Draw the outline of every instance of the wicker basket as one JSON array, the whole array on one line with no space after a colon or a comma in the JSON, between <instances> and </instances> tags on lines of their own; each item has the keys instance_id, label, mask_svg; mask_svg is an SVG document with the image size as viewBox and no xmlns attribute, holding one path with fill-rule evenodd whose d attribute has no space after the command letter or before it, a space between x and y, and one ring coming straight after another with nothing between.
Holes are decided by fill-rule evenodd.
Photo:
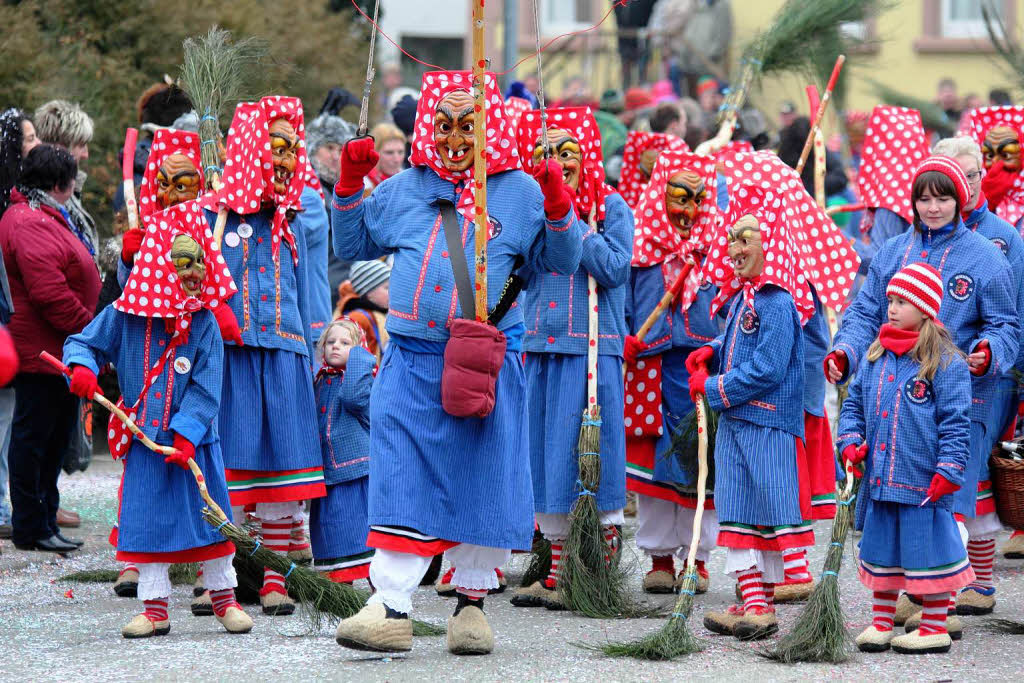
<instances>
[{"instance_id":1,"label":"wicker basket","mask_svg":"<svg viewBox=\"0 0 1024 683\"><path fill-rule=\"evenodd\" d=\"M1002 457L991 457L990 462L990 474L992 480L998 516L1004 524L1016 529L1024 529L1024 461L1017 461Z\"/></svg>"}]
</instances>

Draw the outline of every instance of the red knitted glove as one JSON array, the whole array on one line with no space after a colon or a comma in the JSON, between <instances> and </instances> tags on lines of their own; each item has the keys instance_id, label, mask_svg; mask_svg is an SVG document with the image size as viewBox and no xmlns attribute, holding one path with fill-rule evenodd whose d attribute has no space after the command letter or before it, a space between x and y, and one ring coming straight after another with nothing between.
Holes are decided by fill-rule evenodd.
<instances>
[{"instance_id":1,"label":"red knitted glove","mask_svg":"<svg viewBox=\"0 0 1024 683\"><path fill-rule=\"evenodd\" d=\"M1018 405L1017 414L1018 417L1024 417L1024 400L1021 400Z\"/></svg>"},{"instance_id":2,"label":"red knitted glove","mask_svg":"<svg viewBox=\"0 0 1024 683\"><path fill-rule=\"evenodd\" d=\"M102 393L98 386L97 376L93 371L88 368L81 365L74 365L72 371L70 385L70 391L77 396L91 400L95 393Z\"/></svg>"},{"instance_id":3,"label":"red knitted glove","mask_svg":"<svg viewBox=\"0 0 1024 683\"><path fill-rule=\"evenodd\" d=\"M364 188L364 179L377 165L379 156L374 147L374 140L370 137L361 137L350 140L345 144L341 156L339 170L339 179L335 186L335 194L341 197L346 197L354 194Z\"/></svg>"},{"instance_id":4,"label":"red knitted glove","mask_svg":"<svg viewBox=\"0 0 1024 683\"><path fill-rule=\"evenodd\" d=\"M977 376L982 376L986 374L990 366L992 356L988 341L983 339L976 346L971 355L975 353L981 353L984 357L982 364L978 366L970 368L970 374Z\"/></svg>"},{"instance_id":5,"label":"red knitted glove","mask_svg":"<svg viewBox=\"0 0 1024 683\"><path fill-rule=\"evenodd\" d=\"M173 444L176 453L165 456L164 463L173 464L187 470L189 469L188 461L194 459L195 451L195 447L188 439L175 432Z\"/></svg>"},{"instance_id":6,"label":"red knitted glove","mask_svg":"<svg viewBox=\"0 0 1024 683\"><path fill-rule=\"evenodd\" d=\"M856 466L866 458L868 448L866 443L859 446L851 444L844 448L842 454L843 460L849 464L855 478L860 478L864 473Z\"/></svg>"},{"instance_id":7,"label":"red knitted glove","mask_svg":"<svg viewBox=\"0 0 1024 683\"><path fill-rule=\"evenodd\" d=\"M547 219L553 222L563 219L572 207L573 199L573 194L570 188L564 184L561 165L552 159L548 159L544 164L537 167L532 175L540 186L544 196L544 209Z\"/></svg>"},{"instance_id":8,"label":"red knitted glove","mask_svg":"<svg viewBox=\"0 0 1024 683\"><path fill-rule=\"evenodd\" d=\"M145 230L141 228L135 228L125 232L122 237L122 241L121 260L127 265L131 265L137 253L140 251L145 234Z\"/></svg>"},{"instance_id":9,"label":"red knitted glove","mask_svg":"<svg viewBox=\"0 0 1024 683\"><path fill-rule=\"evenodd\" d=\"M0 386L5 386L12 380L18 371L19 363L19 359L10 334L5 327L0 326Z\"/></svg>"},{"instance_id":10,"label":"red knitted glove","mask_svg":"<svg viewBox=\"0 0 1024 683\"><path fill-rule=\"evenodd\" d=\"M996 161L981 180L981 188L989 204L989 209L995 211L1002 202L1016 180L1018 174L1005 170L1002 161Z\"/></svg>"},{"instance_id":11,"label":"red knitted glove","mask_svg":"<svg viewBox=\"0 0 1024 683\"><path fill-rule=\"evenodd\" d=\"M628 335L624 341L624 360L629 364L635 364L639 353L647 349L648 345L640 341L636 336Z\"/></svg>"},{"instance_id":12,"label":"red knitted glove","mask_svg":"<svg viewBox=\"0 0 1024 683\"><path fill-rule=\"evenodd\" d=\"M217 322L223 340L233 342L239 347L244 346L239 325L233 311L227 303L223 302L217 307L211 310Z\"/></svg>"},{"instance_id":13,"label":"red knitted glove","mask_svg":"<svg viewBox=\"0 0 1024 683\"><path fill-rule=\"evenodd\" d=\"M707 370L701 367L689 376L689 389L691 400L696 404L699 395L705 395L705 385L709 377Z\"/></svg>"},{"instance_id":14,"label":"red knitted glove","mask_svg":"<svg viewBox=\"0 0 1024 683\"><path fill-rule=\"evenodd\" d=\"M836 350L829 353L824 359L823 366L825 377L827 381L834 384L841 379L842 376L846 374L848 366L848 360L844 351ZM834 363L840 375L838 378L834 377L829 368L830 360Z\"/></svg>"},{"instance_id":15,"label":"red knitted glove","mask_svg":"<svg viewBox=\"0 0 1024 683\"><path fill-rule=\"evenodd\" d=\"M692 374L700 368L707 370L708 363L712 358L714 354L714 350L709 346L702 346L690 353L685 360L685 366L688 373Z\"/></svg>"},{"instance_id":16,"label":"red knitted glove","mask_svg":"<svg viewBox=\"0 0 1024 683\"><path fill-rule=\"evenodd\" d=\"M959 490L960 486L952 483L941 474L936 472L933 476L929 487L925 495L933 502L938 500L945 495L951 494Z\"/></svg>"}]
</instances>

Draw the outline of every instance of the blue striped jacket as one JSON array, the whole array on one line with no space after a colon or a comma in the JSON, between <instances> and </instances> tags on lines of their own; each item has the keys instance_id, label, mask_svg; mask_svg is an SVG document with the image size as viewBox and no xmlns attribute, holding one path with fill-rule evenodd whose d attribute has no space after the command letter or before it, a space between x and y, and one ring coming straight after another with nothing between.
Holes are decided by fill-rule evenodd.
<instances>
[{"instance_id":1,"label":"blue striped jacket","mask_svg":"<svg viewBox=\"0 0 1024 683\"><path fill-rule=\"evenodd\" d=\"M786 431L797 437L803 438L804 342L798 314L792 297L787 291L770 284L755 293L753 310L741 295L733 298L724 333L711 342L719 368L719 374L711 375L705 384L707 400L711 408L730 417Z\"/></svg>"},{"instance_id":2,"label":"blue striped jacket","mask_svg":"<svg viewBox=\"0 0 1024 683\"><path fill-rule=\"evenodd\" d=\"M376 364L376 358L362 347L352 347L344 374L319 373L314 382L323 462L325 484L332 485L369 475L369 405L371 388L374 380L373 371Z\"/></svg>"},{"instance_id":3,"label":"blue striped jacket","mask_svg":"<svg viewBox=\"0 0 1024 683\"><path fill-rule=\"evenodd\" d=\"M245 346L287 350L313 359L313 340L309 339L310 322L307 268L309 264L305 230L293 226L292 231L299 256L298 266L294 265L290 246L281 244L278 261L273 258L271 246L271 213L267 211L241 216L229 210L222 245L222 253L239 292L227 300L237 319ZM212 230L216 221L217 213L206 210L205 214Z\"/></svg>"},{"instance_id":4,"label":"blue striped jacket","mask_svg":"<svg viewBox=\"0 0 1024 683\"><path fill-rule=\"evenodd\" d=\"M705 283L700 289L696 297L687 310L681 310L678 303L672 307L652 325L644 341L649 347L638 355L644 357L663 353L671 348L686 348L695 349L711 342L721 333L718 316L714 319L709 318L711 301L718 290L711 283ZM661 265L645 267L632 267L630 285L626 302L626 322L631 334L636 334L673 282L666 282Z\"/></svg>"},{"instance_id":5,"label":"blue striped jacket","mask_svg":"<svg viewBox=\"0 0 1024 683\"><path fill-rule=\"evenodd\" d=\"M447 342L449 325L461 314L437 200L458 201L457 187L426 167L414 167L385 180L364 200L361 191L349 197L334 196L331 204L334 253L341 259L364 260L395 254L390 283L390 307L387 323L388 333L435 342ZM542 193L536 182L523 171L512 170L488 176L487 190L488 210L491 220L491 234L487 249L488 306L493 309L519 255L535 270L571 274L578 269L583 247L581 225L572 212L553 224L545 219ZM474 258L475 226L457 215L472 279ZM520 305L514 305L498 326L502 331L522 326L525 320Z\"/></svg>"},{"instance_id":6,"label":"blue striped jacket","mask_svg":"<svg viewBox=\"0 0 1024 683\"><path fill-rule=\"evenodd\" d=\"M981 339L989 340L993 360L985 377L972 377L972 420L986 422L995 386L990 378L999 376L1016 361L1019 347L1020 327L1016 309L1016 295L1008 262L988 239L966 229L959 219L954 227L933 231L910 230L886 242L875 257L864 285L844 315L833 345L833 349L845 351L848 362L847 375L857 372L857 366L886 319L887 301L885 291L890 279L898 270L911 263L926 262L939 270L946 285L938 318L950 332L956 345L965 353L970 353Z\"/></svg>"},{"instance_id":7,"label":"blue striped jacket","mask_svg":"<svg viewBox=\"0 0 1024 683\"><path fill-rule=\"evenodd\" d=\"M293 232L304 232L306 247L305 255L309 300L308 308L309 314L307 340L314 345L332 318L331 294L327 271L330 227L324 202L316 190L306 186L301 195L302 211L298 212L290 224Z\"/></svg>"},{"instance_id":8,"label":"blue striped jacket","mask_svg":"<svg viewBox=\"0 0 1024 683\"><path fill-rule=\"evenodd\" d=\"M208 310L203 309L193 314L188 343L179 345L139 406L135 422L145 434L158 444L172 445L175 431L197 446L218 441L217 418L220 403L223 371L223 344L216 321ZM171 338L162 319L129 315L107 305L81 333L69 337L64 344L63 359L66 365L82 365L96 373L109 362L115 365L125 405L130 408L139 397L147 373L165 351Z\"/></svg>"},{"instance_id":9,"label":"blue striped jacket","mask_svg":"<svg viewBox=\"0 0 1024 683\"><path fill-rule=\"evenodd\" d=\"M840 414L838 446L840 453L849 445L869 444L869 450L865 475L872 499L916 505L923 501L933 476L937 472L954 484L962 485L969 457L970 441L970 424L968 410L971 387L969 370L965 361L960 357L948 358L946 368L941 365L931 381L918 378L919 365L908 354L898 355L886 350L880 358L863 366L852 383ZM929 504L951 510L954 500L951 494Z\"/></svg>"},{"instance_id":10,"label":"blue striped jacket","mask_svg":"<svg viewBox=\"0 0 1024 683\"><path fill-rule=\"evenodd\" d=\"M566 276L551 272L539 272L524 266L523 274L527 282L519 301L523 309L526 324L524 351L586 355L588 338L588 273L593 275L598 285L599 354L622 356L626 329L624 311L633 240L633 214L619 194L611 194L606 199L606 219L598 223L597 232L592 232L584 221L577 219L584 234L580 266L573 275Z\"/></svg>"}]
</instances>

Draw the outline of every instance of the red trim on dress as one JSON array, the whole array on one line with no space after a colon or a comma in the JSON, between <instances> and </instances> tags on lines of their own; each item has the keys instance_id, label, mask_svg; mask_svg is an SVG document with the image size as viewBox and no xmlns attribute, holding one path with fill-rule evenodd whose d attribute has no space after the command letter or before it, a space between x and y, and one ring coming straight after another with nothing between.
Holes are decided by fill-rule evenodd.
<instances>
[{"instance_id":1,"label":"red trim on dress","mask_svg":"<svg viewBox=\"0 0 1024 683\"><path fill-rule=\"evenodd\" d=\"M835 460L830 429L827 416L820 417L804 411L804 427L807 461L812 499L819 496L834 495L836 482ZM833 519L836 511L836 504L832 503L812 506L810 519Z\"/></svg>"},{"instance_id":2,"label":"red trim on dress","mask_svg":"<svg viewBox=\"0 0 1024 683\"><path fill-rule=\"evenodd\" d=\"M368 578L370 564L369 559L366 563L343 569L334 570L327 572L327 576L332 582L339 583L350 583L356 580Z\"/></svg>"},{"instance_id":3,"label":"red trim on dress","mask_svg":"<svg viewBox=\"0 0 1024 683\"><path fill-rule=\"evenodd\" d=\"M178 551L162 552L134 552L117 550L116 559L122 561L140 563L181 563L198 562L227 556L235 553L235 547L231 541L225 541L195 548Z\"/></svg>"},{"instance_id":4,"label":"red trim on dress","mask_svg":"<svg viewBox=\"0 0 1024 683\"><path fill-rule=\"evenodd\" d=\"M371 530L368 534L366 545L370 547L395 551L426 557L430 557L440 554L460 543L448 541L441 539L437 539L430 541L420 541L409 537L390 534L379 531Z\"/></svg>"},{"instance_id":5,"label":"red trim on dress","mask_svg":"<svg viewBox=\"0 0 1024 683\"><path fill-rule=\"evenodd\" d=\"M730 548L741 549L753 549L762 551L779 552L790 549L810 547L814 545L814 535L813 530L809 529L804 532L785 534L769 539L752 534L745 534L733 532L726 530L720 530L717 539L717 545Z\"/></svg>"}]
</instances>

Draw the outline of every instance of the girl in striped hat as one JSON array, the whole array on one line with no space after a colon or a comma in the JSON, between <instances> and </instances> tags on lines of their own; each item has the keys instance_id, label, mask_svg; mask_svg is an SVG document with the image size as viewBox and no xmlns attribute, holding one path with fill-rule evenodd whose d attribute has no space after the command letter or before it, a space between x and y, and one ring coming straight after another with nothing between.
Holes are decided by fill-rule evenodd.
<instances>
[{"instance_id":1,"label":"girl in striped hat","mask_svg":"<svg viewBox=\"0 0 1024 683\"><path fill-rule=\"evenodd\" d=\"M938 270L927 263L911 263L892 276L886 289L887 319L866 354L840 413L838 448L850 464L866 463L856 511L856 527L864 532L860 545L859 578L873 593L873 623L856 638L859 649L866 652L896 651L907 654L948 652L952 641L945 625L950 594L975 579L953 512L953 493L962 487L970 454L970 374L962 352L955 345L949 331L936 321L945 284ZM919 628L897 637L893 633L895 605L901 588L922 596L924 609Z\"/></svg>"}]
</instances>

